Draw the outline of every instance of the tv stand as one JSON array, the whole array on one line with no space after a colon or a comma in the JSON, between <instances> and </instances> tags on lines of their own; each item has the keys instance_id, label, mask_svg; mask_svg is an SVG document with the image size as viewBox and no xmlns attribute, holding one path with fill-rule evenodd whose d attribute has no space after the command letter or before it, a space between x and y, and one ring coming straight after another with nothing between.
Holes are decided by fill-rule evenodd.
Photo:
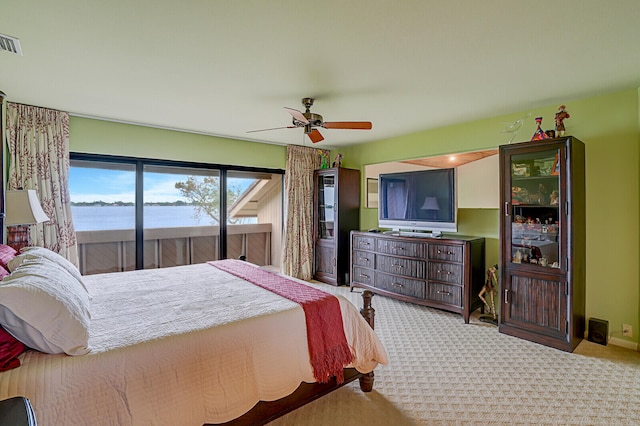
<instances>
[{"instance_id":1,"label":"tv stand","mask_svg":"<svg viewBox=\"0 0 640 426\"><path fill-rule=\"evenodd\" d=\"M405 301L462 314L465 324L469 322L470 314L476 309L484 306L479 294L484 284L485 272L485 239L476 237L452 236L433 237L428 233L418 233L409 237L396 231L392 234L352 231L351 236L351 288L358 287L367 289L379 294Z\"/></svg>"}]
</instances>

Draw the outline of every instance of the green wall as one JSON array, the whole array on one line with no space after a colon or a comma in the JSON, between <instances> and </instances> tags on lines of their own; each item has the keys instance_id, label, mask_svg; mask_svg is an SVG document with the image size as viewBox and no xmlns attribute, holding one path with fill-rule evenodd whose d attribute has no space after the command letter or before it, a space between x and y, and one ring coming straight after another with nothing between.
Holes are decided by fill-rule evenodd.
<instances>
[{"instance_id":1,"label":"green wall","mask_svg":"<svg viewBox=\"0 0 640 426\"><path fill-rule=\"evenodd\" d=\"M284 169L286 162L286 145L267 144L154 128L78 117L70 117L70 148L72 152L104 154L145 158L220 164L240 165L264 168Z\"/></svg>"},{"instance_id":2,"label":"green wall","mask_svg":"<svg viewBox=\"0 0 640 426\"><path fill-rule=\"evenodd\" d=\"M639 242L640 216L640 139L639 90L633 89L581 100L565 101L571 118L566 121L567 133L576 136L586 144L587 232L587 316L608 320L612 336L632 345L639 341L640 329L640 246ZM102 121L71 117L71 151L96 153L285 169L286 147ZM553 128L553 117L559 105L554 104L488 119L479 120L348 147L340 150L344 155L343 166L357 168L364 172L364 165L389 161L494 148L509 141L510 135L499 132L504 126L531 111L531 115L514 141L528 140L536 129L533 117L544 116L543 129ZM497 209L461 209L459 213L459 231L464 234L485 236L487 240L487 265L498 262L499 218ZM377 209L361 208L361 229L377 226ZM633 339L621 338L622 323L633 325Z\"/></svg>"},{"instance_id":3,"label":"green wall","mask_svg":"<svg viewBox=\"0 0 640 426\"><path fill-rule=\"evenodd\" d=\"M640 273L639 264L640 254L639 231L640 225L639 196L640 137L639 90L633 89L581 100L565 101L571 118L566 121L567 133L583 141L586 148L586 197L587 245L586 316L609 320L610 334L625 346L636 347L640 333ZM390 161L493 148L508 142L510 135L498 133L504 126L531 112L533 117L528 119L514 141L528 141L536 127L534 117L543 116L543 129L553 129L553 118L559 105L554 104L530 110L406 135L390 139L352 146L341 150L345 167L359 168L364 172L364 165ZM487 264L492 264L498 257L498 210L460 210L459 233L487 236ZM377 210L362 208L361 213L361 229L376 227ZM621 337L622 323L632 325L634 336L630 339Z\"/></svg>"}]
</instances>

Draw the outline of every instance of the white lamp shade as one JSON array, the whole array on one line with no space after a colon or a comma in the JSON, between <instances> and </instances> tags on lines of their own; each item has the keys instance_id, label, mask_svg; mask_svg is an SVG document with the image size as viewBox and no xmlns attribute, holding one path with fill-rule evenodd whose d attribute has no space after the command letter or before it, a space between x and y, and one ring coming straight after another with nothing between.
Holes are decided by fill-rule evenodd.
<instances>
[{"instance_id":1,"label":"white lamp shade","mask_svg":"<svg viewBox=\"0 0 640 426\"><path fill-rule=\"evenodd\" d=\"M421 208L423 210L440 210L437 198L431 196L427 196Z\"/></svg>"},{"instance_id":2,"label":"white lamp shade","mask_svg":"<svg viewBox=\"0 0 640 426\"><path fill-rule=\"evenodd\" d=\"M39 201L35 190L8 190L5 195L6 205L6 225L10 226L34 224L48 221L49 219L43 210Z\"/></svg>"}]
</instances>

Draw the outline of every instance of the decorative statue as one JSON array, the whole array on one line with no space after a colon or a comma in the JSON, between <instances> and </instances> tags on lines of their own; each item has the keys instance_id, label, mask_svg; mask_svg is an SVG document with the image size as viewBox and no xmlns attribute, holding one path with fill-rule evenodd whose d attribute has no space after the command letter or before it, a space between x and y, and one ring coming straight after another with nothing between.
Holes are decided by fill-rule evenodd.
<instances>
[{"instance_id":1,"label":"decorative statue","mask_svg":"<svg viewBox=\"0 0 640 426\"><path fill-rule=\"evenodd\" d=\"M329 160L329 153L325 151L322 151L320 155L321 155L321 169L326 169L330 166L328 166Z\"/></svg>"},{"instance_id":2,"label":"decorative statue","mask_svg":"<svg viewBox=\"0 0 640 426\"><path fill-rule=\"evenodd\" d=\"M332 167L341 167L342 159L342 154L337 154L334 160Z\"/></svg>"},{"instance_id":3,"label":"decorative statue","mask_svg":"<svg viewBox=\"0 0 640 426\"><path fill-rule=\"evenodd\" d=\"M564 124L564 120L570 118L569 114L566 110L566 105L559 105L559 111L555 115L555 138L559 137L564 136L565 128Z\"/></svg>"},{"instance_id":4,"label":"decorative statue","mask_svg":"<svg viewBox=\"0 0 640 426\"><path fill-rule=\"evenodd\" d=\"M495 294L497 290L497 282L496 271L499 269L497 264L487 270L487 279L478 296L483 302L487 310L492 315L482 315L480 318L481 321L490 323L497 325L498 323L495 305ZM487 292L489 295L491 304L488 303L484 296Z\"/></svg>"},{"instance_id":5,"label":"decorative statue","mask_svg":"<svg viewBox=\"0 0 640 426\"><path fill-rule=\"evenodd\" d=\"M537 128L533 135L531 139L531 141L537 141L541 140L548 139L548 137L546 133L541 129L542 117L536 117L535 120L537 124Z\"/></svg>"}]
</instances>

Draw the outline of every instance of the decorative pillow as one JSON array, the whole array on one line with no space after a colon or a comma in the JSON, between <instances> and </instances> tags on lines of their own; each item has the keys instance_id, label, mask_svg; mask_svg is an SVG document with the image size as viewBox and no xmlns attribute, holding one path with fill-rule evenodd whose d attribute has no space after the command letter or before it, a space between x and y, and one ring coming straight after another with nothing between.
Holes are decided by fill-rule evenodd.
<instances>
[{"instance_id":1,"label":"decorative pillow","mask_svg":"<svg viewBox=\"0 0 640 426\"><path fill-rule=\"evenodd\" d=\"M9 272L5 269L2 267L0 267L0 279L1 281L4 277L9 275Z\"/></svg>"},{"instance_id":2,"label":"decorative pillow","mask_svg":"<svg viewBox=\"0 0 640 426\"><path fill-rule=\"evenodd\" d=\"M88 352L88 330L90 322L90 298L85 288L66 270L47 259L25 259L7 278L6 276L0 284L0 324L11 334L28 347L47 353L65 353L71 355L81 355Z\"/></svg>"},{"instance_id":3,"label":"decorative pillow","mask_svg":"<svg viewBox=\"0 0 640 426\"><path fill-rule=\"evenodd\" d=\"M76 266L74 265L68 260L59 254L46 248L37 246L32 246L23 248L20 253L8 262L8 270L12 272L23 262L28 259L44 259L54 263L66 270L75 278L80 282L82 286L86 288L83 281L82 276Z\"/></svg>"},{"instance_id":4,"label":"decorative pillow","mask_svg":"<svg viewBox=\"0 0 640 426\"><path fill-rule=\"evenodd\" d=\"M25 345L7 332L4 328L0 327L0 372L15 368L20 366L20 361L17 357L25 350Z\"/></svg>"},{"instance_id":5,"label":"decorative pillow","mask_svg":"<svg viewBox=\"0 0 640 426\"><path fill-rule=\"evenodd\" d=\"M0 244L0 265L9 272L8 265L9 261L15 257L18 253L16 250L9 246L8 245Z\"/></svg>"}]
</instances>

